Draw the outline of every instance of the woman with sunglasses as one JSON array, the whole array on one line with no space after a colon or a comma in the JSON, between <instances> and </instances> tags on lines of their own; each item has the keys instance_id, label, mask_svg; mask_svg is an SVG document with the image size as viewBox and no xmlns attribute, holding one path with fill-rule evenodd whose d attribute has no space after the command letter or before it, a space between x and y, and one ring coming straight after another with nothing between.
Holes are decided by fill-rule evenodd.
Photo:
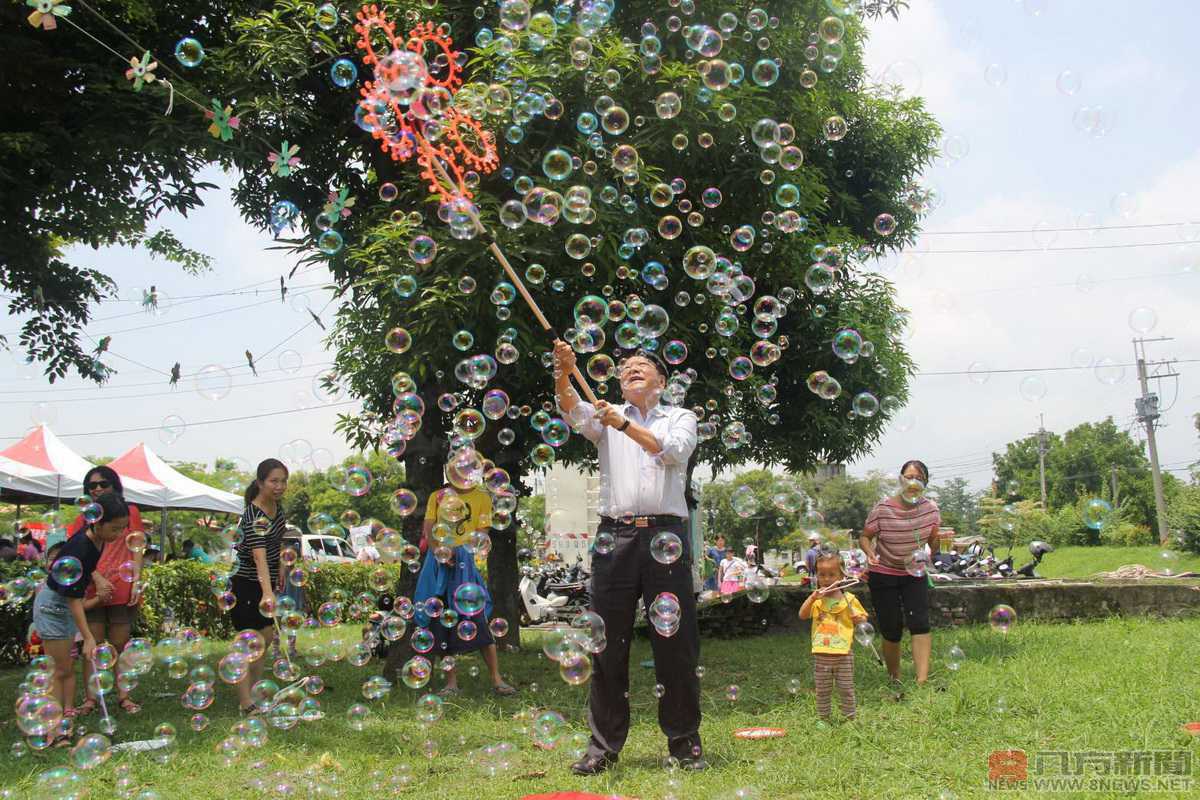
<instances>
[{"instance_id":1,"label":"woman with sunglasses","mask_svg":"<svg viewBox=\"0 0 1200 800\"><path fill-rule=\"evenodd\" d=\"M85 596L86 618L91 635L97 642L108 641L119 654L128 642L141 600L138 580L142 570L142 547L129 549L129 535L137 532L144 546L144 528L138 507L128 503L128 524L123 535L105 546ZM99 466L88 471L83 481L84 491L93 501L110 494L123 499L123 487L119 476L111 467ZM97 703L90 690L91 660L83 659L85 701L75 709L75 716L85 716L95 710ZM142 709L121 686L119 661L117 668L118 706L127 713L136 714ZM81 514L67 529L68 538L88 526Z\"/></svg>"}]
</instances>

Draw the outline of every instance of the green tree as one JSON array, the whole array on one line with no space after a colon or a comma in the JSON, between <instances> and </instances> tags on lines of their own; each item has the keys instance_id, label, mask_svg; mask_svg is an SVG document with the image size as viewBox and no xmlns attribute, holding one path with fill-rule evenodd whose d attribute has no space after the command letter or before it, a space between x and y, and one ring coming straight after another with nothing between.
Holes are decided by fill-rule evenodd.
<instances>
[{"instance_id":1,"label":"green tree","mask_svg":"<svg viewBox=\"0 0 1200 800\"><path fill-rule=\"evenodd\" d=\"M352 512L362 521L376 519L388 527L398 529L404 526L404 520L392 506L391 501L395 491L405 485L404 467L393 458L378 452L367 452L348 457L342 463L327 471L295 472L290 476L288 489L283 501L289 522L309 533L309 518L314 514L327 514L340 523L345 512ZM370 476L369 490L360 495L350 492L344 477L351 468L357 470L366 469ZM412 515L417 518L423 518L425 508L421 507Z\"/></svg>"},{"instance_id":2,"label":"green tree","mask_svg":"<svg viewBox=\"0 0 1200 800\"><path fill-rule=\"evenodd\" d=\"M175 116L162 116L167 91L154 83L135 93L123 73L128 66L66 24L53 31L36 30L27 23L28 5L14 0L0 5L0 43L5 67L0 72L0 101L8 111L0 124L0 212L9 223L0 228L0 284L8 295L9 315L27 315L17 342L30 358L42 363L51 382L71 372L102 382L114 370L92 354L94 343L82 338L95 303L116 293L114 281L78 255L66 255L72 247L140 246L153 255L194 274L212 268L209 257L183 246L171 231L155 222L164 211L187 212L202 204L201 192L212 187L196 176L207 162L233 166L235 149L215 141L180 97ZM195 30L212 49L226 40L233 15L257 4L192 2L162 4L132 0L102 0L94 4L160 57L160 77L167 77L168 59L178 37ZM70 19L110 40L110 32L84 9L75 6ZM169 76L180 92L204 98L204 91L183 77ZM126 41L114 40L112 45L140 57Z\"/></svg>"},{"instance_id":3,"label":"green tree","mask_svg":"<svg viewBox=\"0 0 1200 800\"><path fill-rule=\"evenodd\" d=\"M1049 434L1046 458L1047 499L1051 510L1075 505L1080 498L1099 497L1117 503L1124 509L1129 522L1154 528L1156 519L1150 465L1142 445L1127 432L1119 429L1110 417L1098 423L1084 423L1069 430L1063 435ZM997 486L1011 500L1040 498L1037 449L1037 439L1035 435L1008 444L1004 454L993 453L993 461ZM1177 479L1167 474L1163 481L1169 492ZM1118 491L1114 499L1111 480L1115 468Z\"/></svg>"},{"instance_id":4,"label":"green tree","mask_svg":"<svg viewBox=\"0 0 1200 800\"><path fill-rule=\"evenodd\" d=\"M851 476L838 476L814 484L813 493L817 497L819 509L829 528L861 531L869 512L892 487L886 485L881 473L872 473L863 479Z\"/></svg>"},{"instance_id":5,"label":"green tree","mask_svg":"<svg viewBox=\"0 0 1200 800\"><path fill-rule=\"evenodd\" d=\"M980 493L970 491L968 482L965 478L957 477L936 486L937 501L941 514L943 528L953 528L959 536L975 535L978 531Z\"/></svg>"},{"instance_id":6,"label":"green tree","mask_svg":"<svg viewBox=\"0 0 1200 800\"><path fill-rule=\"evenodd\" d=\"M728 546L740 551L745 542L755 542L764 550L777 548L786 536L799 526L802 514L806 509L805 500L798 484L792 476L776 474L765 468L740 473L726 481L715 481L704 485L700 494L700 512L704 517L708 538L713 540L718 535L724 535Z\"/></svg>"},{"instance_id":7,"label":"green tree","mask_svg":"<svg viewBox=\"0 0 1200 800\"><path fill-rule=\"evenodd\" d=\"M820 461L846 461L869 450L906 398L913 364L900 338L907 318L888 282L863 264L913 241L930 197L915 181L933 157L940 130L921 102L869 84L863 64L864 24L859 16L832 17L823 0L778 3L776 21L757 11L742 14L735 31L722 37L714 27L729 4L707 0L687 5L680 26L663 19L661 2L621 2L605 25L600 6L563 4L535 22L498 24L494 11L475 2L389 0L378 5L404 32L421 21L444 23L460 43L476 40L460 64L424 52L437 80L463 83L450 103L436 93L398 110L404 118L373 112L385 97L369 90L361 127L353 122L360 93L330 85L329 59L348 55L359 62L359 89L371 76L347 13L328 30L317 24L316 3L295 0L216 7L149 7L116 1L102 5L148 42L164 63L182 19L199 19L207 52L204 67L172 82L206 102L236 99L241 128L228 145L205 140L204 124L188 118L189 136L174 136L183 113L161 122L156 103L133 103L133 92L110 64L71 79L90 91L114 96L128 132L154 126L155 140L196 163L213 158L238 171L235 200L250 223L266 228L275 202L286 199L299 209L297 224L280 239L304 266L326 263L341 298L329 342L336 352L334 373L367 412L341 417L338 428L364 452L387 438L421 500L438 485L449 442L478 430L434 409L478 407L485 389L504 388L516 409L472 441L522 488L529 469L543 464L539 408L553 408L546 339L497 275L491 256L454 208L439 208L417 166L395 162L378 142L411 143L410 130L480 153L482 137L495 136L503 171L469 170L459 182L558 330L582 350L617 355L639 344L686 348L672 395L703 417L697 460L721 468L751 461L806 471ZM515 530L495 530L488 570L499 615L515 618ZM73 74L83 41L76 36L61 56L40 38L40 74ZM284 140L300 148L301 167L280 175L263 151ZM427 413L397 425L396 396L413 387ZM594 451L573 436L554 453L567 463L591 462ZM606 300L604 318L579 319L573 308L586 295ZM107 151L76 154L98 170L126 161ZM868 2L855 7L867 16L898 13L901 2ZM129 192L106 185L89 194L120 204ZM74 110L79 107L68 85L46 100ZM181 207L190 202L192 172L163 184L181 187ZM22 185L19 214L42 201L37 190ZM112 241L103 224L109 206L96 213L96 243ZM399 325L412 341L386 345L385 334ZM324 212L332 194L358 203ZM664 24L640 43L647 18ZM548 223L524 221L514 202ZM604 118L591 134L589 117L599 107ZM389 183L396 200L373 201ZM143 231L150 212L124 226ZM601 358L589 371L602 378L608 368ZM438 217L459 222L453 234Z\"/></svg>"}]
</instances>

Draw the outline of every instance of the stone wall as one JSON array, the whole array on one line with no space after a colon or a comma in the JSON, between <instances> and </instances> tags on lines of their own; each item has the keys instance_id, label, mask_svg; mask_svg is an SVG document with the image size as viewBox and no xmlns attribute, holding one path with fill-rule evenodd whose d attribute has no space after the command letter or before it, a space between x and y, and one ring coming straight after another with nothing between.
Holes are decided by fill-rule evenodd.
<instances>
[{"instance_id":1,"label":"stone wall","mask_svg":"<svg viewBox=\"0 0 1200 800\"><path fill-rule=\"evenodd\" d=\"M937 584L930 592L931 624L935 627L986 623L991 608L1002 603L1014 607L1019 621L1041 621L1060 622L1116 616L1154 616L1171 617L1186 614L1200 614L1200 579L1149 579L1143 580L990 582L966 584ZM808 623L799 621L797 612L809 592L801 586L784 584L772 588L767 601L759 604L751 603L742 591L727 600L707 600L700 603L699 620L702 635L723 638L765 633L769 630L806 627ZM860 599L869 614L873 611L867 586L861 585L850 590Z\"/></svg>"}]
</instances>

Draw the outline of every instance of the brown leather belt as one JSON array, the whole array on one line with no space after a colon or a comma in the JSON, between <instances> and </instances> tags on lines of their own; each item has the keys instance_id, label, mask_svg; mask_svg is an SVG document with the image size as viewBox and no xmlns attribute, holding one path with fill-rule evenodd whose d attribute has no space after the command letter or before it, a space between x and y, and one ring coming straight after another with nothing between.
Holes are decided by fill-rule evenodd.
<instances>
[{"instance_id":1,"label":"brown leather belt","mask_svg":"<svg viewBox=\"0 0 1200 800\"><path fill-rule=\"evenodd\" d=\"M686 525L686 518L671 515L639 515L635 516L626 516L619 518L615 518L604 516L600 516L600 526L624 528L633 527L637 528L679 526Z\"/></svg>"}]
</instances>

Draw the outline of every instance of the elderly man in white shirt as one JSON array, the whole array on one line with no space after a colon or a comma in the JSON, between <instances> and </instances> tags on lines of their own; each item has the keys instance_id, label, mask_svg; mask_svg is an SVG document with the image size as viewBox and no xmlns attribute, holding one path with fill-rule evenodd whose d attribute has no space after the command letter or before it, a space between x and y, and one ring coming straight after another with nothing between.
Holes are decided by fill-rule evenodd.
<instances>
[{"instance_id":1,"label":"elderly man in white shirt","mask_svg":"<svg viewBox=\"0 0 1200 800\"><path fill-rule=\"evenodd\" d=\"M679 604L679 629L664 635L652 625L651 640L658 683L665 689L659 700L659 725L668 739L669 753L685 769L705 769L699 732L701 716L698 679L699 639L692 575L685 495L688 462L697 444L697 418L691 410L659 404L667 379L667 367L654 353L638 350L620 363L618 374L624 403L617 406L601 400L595 405L581 401L569 382L576 356L568 344L557 340L554 351L556 400L567 421L598 448L601 476L599 539L611 537L611 547L595 548L592 560L592 609L604 619L608 642L605 649L594 656L589 701L590 744L586 755L571 766L576 775L595 775L615 764L626 739L630 722L628 665L634 618L638 601L649 607L660 594L674 594ZM662 531L676 536L681 556L665 564L651 555L651 541Z\"/></svg>"}]
</instances>

